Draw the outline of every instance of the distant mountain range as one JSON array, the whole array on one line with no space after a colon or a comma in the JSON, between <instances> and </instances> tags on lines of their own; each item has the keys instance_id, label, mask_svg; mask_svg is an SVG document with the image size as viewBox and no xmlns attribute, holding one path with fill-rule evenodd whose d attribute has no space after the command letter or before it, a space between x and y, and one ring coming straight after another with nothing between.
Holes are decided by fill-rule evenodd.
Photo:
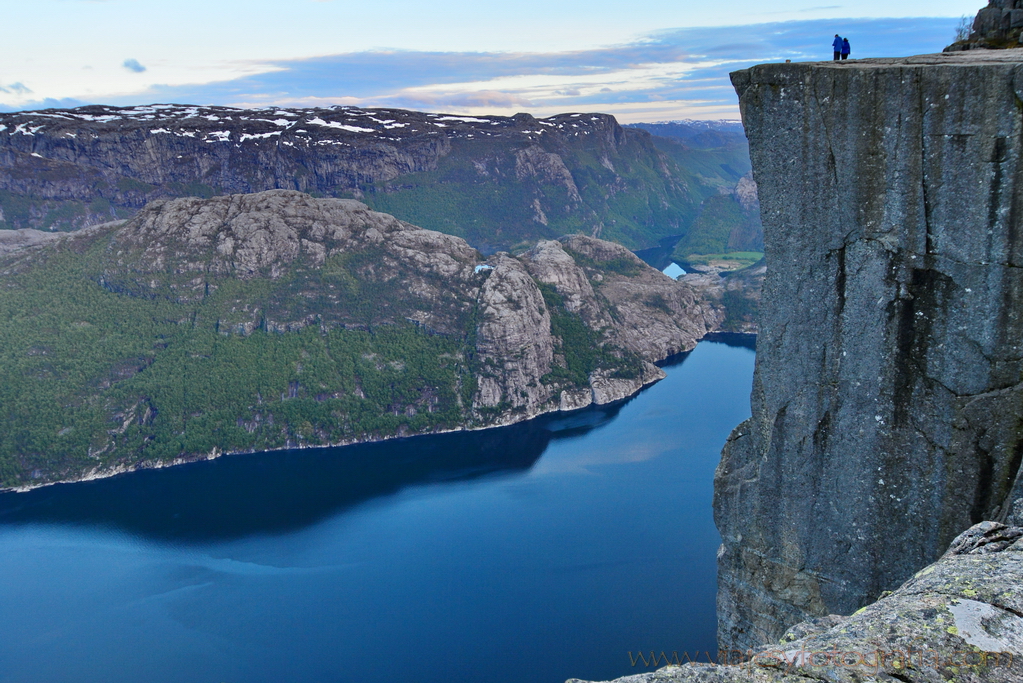
<instances>
[{"instance_id":1,"label":"distant mountain range","mask_svg":"<svg viewBox=\"0 0 1023 683\"><path fill-rule=\"evenodd\" d=\"M658 245L663 239L686 239L694 225L710 225L712 249L728 247L720 222L699 219L720 202L750 170L747 147L740 128L730 122L671 122L621 127L611 115L565 114L539 120L529 115L470 117L385 109L243 109L173 105L154 105L126 108L98 106L0 114L0 227L69 230L132 216L150 200L293 189L324 197L353 198L415 224L462 237L484 253L527 247L539 240L577 232L614 241L635 250Z\"/></svg>"},{"instance_id":2,"label":"distant mountain range","mask_svg":"<svg viewBox=\"0 0 1023 683\"><path fill-rule=\"evenodd\" d=\"M710 149L739 146L746 146L746 136L740 120L697 120L687 119L646 123L625 124L625 127L645 130L656 136L674 139L694 149Z\"/></svg>"}]
</instances>

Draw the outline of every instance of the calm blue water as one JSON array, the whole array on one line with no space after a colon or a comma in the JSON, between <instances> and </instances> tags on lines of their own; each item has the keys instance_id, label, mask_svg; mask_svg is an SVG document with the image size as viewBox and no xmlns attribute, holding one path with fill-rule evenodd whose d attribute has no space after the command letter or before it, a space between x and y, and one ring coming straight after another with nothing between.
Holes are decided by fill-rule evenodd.
<instances>
[{"instance_id":1,"label":"calm blue water","mask_svg":"<svg viewBox=\"0 0 1023 683\"><path fill-rule=\"evenodd\" d=\"M563 681L570 676L599 680L631 673L629 650L714 650L715 533L711 512L711 478L729 429L748 416L754 354L750 349L706 342L667 370L668 377L624 404L546 418L501 430L420 438L339 449L249 455L0 497L0 682L255 683L411 680L423 683Z\"/></svg>"}]
</instances>

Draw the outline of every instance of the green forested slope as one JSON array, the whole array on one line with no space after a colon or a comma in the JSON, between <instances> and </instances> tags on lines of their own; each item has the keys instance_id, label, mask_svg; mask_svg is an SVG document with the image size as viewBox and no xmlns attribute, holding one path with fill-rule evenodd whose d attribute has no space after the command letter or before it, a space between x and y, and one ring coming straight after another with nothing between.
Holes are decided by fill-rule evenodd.
<instances>
[{"instance_id":1,"label":"green forested slope","mask_svg":"<svg viewBox=\"0 0 1023 683\"><path fill-rule=\"evenodd\" d=\"M159 297L145 298L111 292L96 281L103 249L97 243L81 254L65 249L20 261L4 278L0 308L0 484L22 484L27 466L45 478L114 465L131 453L133 460L159 462L221 450L263 449L307 443L330 443L369 436L457 426L474 389L462 338L428 334L412 325L386 325L367 330L309 327L285 334L257 330L248 335L217 333L217 321L230 314L222 296L187 305Z\"/></svg>"},{"instance_id":2,"label":"green forested slope","mask_svg":"<svg viewBox=\"0 0 1023 683\"><path fill-rule=\"evenodd\" d=\"M580 407L596 399L594 376L606 401L626 396L657 376L648 362L689 347L706 331L699 310L690 322L686 308L696 301L688 288L649 269L619 245L593 240L578 243L593 253L572 255L557 242L548 242L543 255L565 259L548 285L526 272L540 256L498 257L491 264L459 238L417 228L348 200L318 200L298 192L276 192L155 203L127 223L106 225L69 235L38 234L17 246L0 239L0 488L69 480L208 457L221 452L332 444L516 421L569 404ZM556 279L567 267L586 280L588 323L564 298L576 295ZM656 323L660 347L649 351L650 335L615 321L625 314Z\"/></svg>"}]
</instances>

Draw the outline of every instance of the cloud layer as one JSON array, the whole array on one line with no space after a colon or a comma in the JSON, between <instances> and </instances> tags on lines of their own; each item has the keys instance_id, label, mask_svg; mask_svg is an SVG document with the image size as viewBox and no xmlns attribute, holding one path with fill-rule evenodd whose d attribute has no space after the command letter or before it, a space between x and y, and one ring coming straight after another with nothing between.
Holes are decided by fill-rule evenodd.
<instances>
[{"instance_id":1,"label":"cloud layer","mask_svg":"<svg viewBox=\"0 0 1023 683\"><path fill-rule=\"evenodd\" d=\"M818 20L730 27L678 29L651 34L636 42L596 49L562 52L441 52L385 51L358 52L307 59L265 62L250 66L263 72L227 81L185 86L156 86L139 93L106 99L103 103L128 105L162 102L240 106L326 106L339 104L420 109L470 114L509 114L524 110L541 116L567 111L601 111L616 114L623 122L697 118L738 118L737 102L726 74L731 71L764 61L830 59L832 35L839 33L850 38L854 58L907 55L939 51L951 41L957 19L945 18Z\"/></svg>"}]
</instances>

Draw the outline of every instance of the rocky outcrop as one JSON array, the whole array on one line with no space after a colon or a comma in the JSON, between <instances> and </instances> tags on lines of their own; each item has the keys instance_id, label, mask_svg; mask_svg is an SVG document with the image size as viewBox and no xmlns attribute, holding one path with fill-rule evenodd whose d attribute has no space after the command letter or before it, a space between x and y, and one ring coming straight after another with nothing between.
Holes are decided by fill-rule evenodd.
<instances>
[{"instance_id":1,"label":"rocky outcrop","mask_svg":"<svg viewBox=\"0 0 1023 683\"><path fill-rule=\"evenodd\" d=\"M722 320L717 330L725 333L756 334L758 330L757 317L766 271L766 262L762 259L753 265L737 270L728 271L710 266L702 266L683 276L681 280L690 286L712 306L719 310Z\"/></svg>"},{"instance_id":2,"label":"rocky outcrop","mask_svg":"<svg viewBox=\"0 0 1023 683\"><path fill-rule=\"evenodd\" d=\"M551 397L553 390L542 382L553 366L555 341L552 335L550 314L539 289L520 261L505 254L501 254L492 260L493 268L479 293L480 319L476 346L482 365L476 402L477 407L495 408L504 405L513 409L522 409L530 417L538 413Z\"/></svg>"},{"instance_id":3,"label":"rocky outcrop","mask_svg":"<svg viewBox=\"0 0 1023 683\"><path fill-rule=\"evenodd\" d=\"M1023 240L1020 207L1023 194L1023 123L1019 116L1023 51L981 51L855 62L763 65L733 74L751 150L765 229L766 271L750 420L737 427L726 444L715 480L715 519L721 534L718 605L720 646L744 649L776 640L792 625L810 617L853 612L937 558L955 535L982 519L1003 520L1021 491L1020 464L1023 448Z\"/></svg>"},{"instance_id":4,"label":"rocky outcrop","mask_svg":"<svg viewBox=\"0 0 1023 683\"><path fill-rule=\"evenodd\" d=\"M553 286L564 299L565 309L572 313L579 314L591 328L598 331L610 326L612 322L606 311L598 305L591 277L564 248L562 242L551 240L542 240L522 256L523 260L532 276L539 281ZM596 277L597 273L593 273L592 277Z\"/></svg>"},{"instance_id":5,"label":"rocky outcrop","mask_svg":"<svg viewBox=\"0 0 1023 683\"><path fill-rule=\"evenodd\" d=\"M617 679L617 683L785 683L891 681L906 683L944 683L951 680L973 683L1023 682L1023 528L983 521L958 537L939 561L921 570L893 593L847 617L831 615L798 624L775 644L750 650L724 649L703 659L706 664L671 666L656 671ZM662 653L651 653L661 662Z\"/></svg>"},{"instance_id":6,"label":"rocky outcrop","mask_svg":"<svg viewBox=\"0 0 1023 683\"><path fill-rule=\"evenodd\" d=\"M19 229L21 230L0 231L0 255L2 255L36 247L41 246L54 240L58 236L53 233L29 229Z\"/></svg>"},{"instance_id":7,"label":"rocky outcrop","mask_svg":"<svg viewBox=\"0 0 1023 683\"><path fill-rule=\"evenodd\" d=\"M486 253L579 230L638 248L655 244L659 238L680 233L691 221L704 197L715 194L720 178L698 175L657 149L648 132L620 127L611 115L567 114L540 119L528 115L465 117L391 109L330 108L245 110L226 107L154 105L124 108L100 106L0 114L0 228L68 230L131 216L150 201L187 196L199 197L289 189L330 197L359 199L374 207L428 228L459 235ZM729 180L735 173L721 170Z\"/></svg>"},{"instance_id":8,"label":"rocky outcrop","mask_svg":"<svg viewBox=\"0 0 1023 683\"><path fill-rule=\"evenodd\" d=\"M947 53L975 49L996 49L1015 48L1020 46L1020 38L1023 31L1023 3L1019 0L990 0L987 6L979 11L968 34L944 49Z\"/></svg>"},{"instance_id":9,"label":"rocky outcrop","mask_svg":"<svg viewBox=\"0 0 1023 683\"><path fill-rule=\"evenodd\" d=\"M463 319L474 303L473 287L479 284L474 269L481 255L459 238L415 227L352 200L318 199L293 191L278 190L248 195L233 195L205 200L194 198L154 201L129 222L111 232L101 283L112 291L141 296L162 296L180 302L201 302L231 280L267 279L275 282L301 273L296 294L285 299L271 298L262 303L244 302L217 324L249 333L257 327L281 331L298 329L310 323L354 327L410 321L447 335L461 329ZM335 270L340 262L372 253L372 258L356 266L360 276L380 282L379 287L395 295L390 301L372 292L376 306L370 311L344 295L344 288L317 276Z\"/></svg>"},{"instance_id":10,"label":"rocky outcrop","mask_svg":"<svg viewBox=\"0 0 1023 683\"><path fill-rule=\"evenodd\" d=\"M576 255L581 255L583 263L592 265L594 279L598 279L600 293L609 305L608 317L613 317L614 323L609 330L609 340L645 358L666 357L690 348L707 332L718 328L719 320L715 312L685 283L666 284L661 274L644 267L639 259L618 244L576 235L564 239L565 247ZM678 316L683 311L692 311L695 315L691 318Z\"/></svg>"},{"instance_id":11,"label":"rocky outcrop","mask_svg":"<svg viewBox=\"0 0 1023 683\"><path fill-rule=\"evenodd\" d=\"M21 328L0 347L0 399L24 407L0 417L0 432L20 436L0 441L2 485L17 487L107 475L140 467L162 466L231 451L335 444L444 430L504 425L545 413L620 400L665 375L653 363L690 348L717 323L713 310L690 288L647 266L622 246L579 236L544 242L517 258L502 251L487 259L460 238L416 227L350 199L318 199L297 191L275 190L262 193L154 201L129 220L62 234L0 230L0 305ZM69 425L57 429L35 405L52 406L56 395L66 408L56 417ZM65 306L62 286L75 291Z\"/></svg>"}]
</instances>

